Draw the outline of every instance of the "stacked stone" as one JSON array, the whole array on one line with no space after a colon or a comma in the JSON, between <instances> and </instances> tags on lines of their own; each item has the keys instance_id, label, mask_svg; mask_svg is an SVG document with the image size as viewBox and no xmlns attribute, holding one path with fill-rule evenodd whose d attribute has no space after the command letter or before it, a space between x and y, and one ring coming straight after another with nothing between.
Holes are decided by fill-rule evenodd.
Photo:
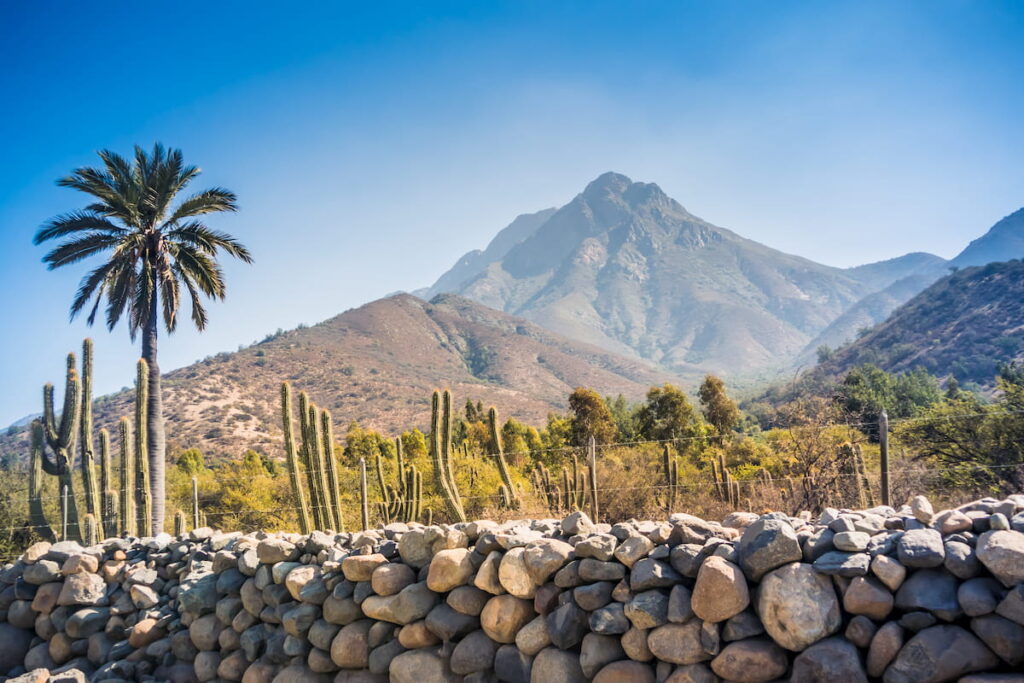
<instances>
[{"instance_id":1,"label":"stacked stone","mask_svg":"<svg viewBox=\"0 0 1024 683\"><path fill-rule=\"evenodd\" d=\"M439 681L534 683L553 681L643 682L754 681L1024 681L1024 495L984 500L936 513L922 496L898 510L882 507L861 511L826 510L813 523L810 515L732 513L721 524L678 513L666 520L595 524L579 511L563 519L431 526L396 524L352 534L225 534L202 528L182 538L111 539L89 549L73 543L37 544L0 573L0 671L18 681L135 680L281 682L306 681L428 683Z\"/></svg>"}]
</instances>

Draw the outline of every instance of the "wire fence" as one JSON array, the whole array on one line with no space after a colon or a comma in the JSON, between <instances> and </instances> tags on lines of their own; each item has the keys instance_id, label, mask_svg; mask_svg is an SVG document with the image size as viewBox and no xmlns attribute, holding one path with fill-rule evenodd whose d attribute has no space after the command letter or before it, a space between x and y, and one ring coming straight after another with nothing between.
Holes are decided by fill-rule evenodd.
<instances>
[{"instance_id":1,"label":"wire fence","mask_svg":"<svg viewBox=\"0 0 1024 683\"><path fill-rule=\"evenodd\" d=\"M624 471L613 470L612 463L625 451L669 445L678 453L694 442L721 443L722 437L713 433L661 439L632 440L592 445L598 479L586 490L604 502L617 501L603 521L614 521L633 505L631 517L677 512L724 513L733 509L786 509L794 514L801 508L874 506L888 500L898 506L910 493L948 493L949 500L991 492L991 482L1005 480L1010 473L1015 481L1022 481L1024 463L1001 464L965 463L937 467L911 458L896 458L900 464L883 469L882 464L848 472L847 463L834 458L780 475L753 470L729 479L728 493L724 479L703 469L692 471L688 480L673 482L664 479L651 452L646 463ZM469 491L459 497L475 512L494 517L556 516L569 511L566 504L552 505L550 491L541 490L528 476L520 487L524 499L516 509L502 509L501 493ZM253 532L275 518L282 524L293 523L302 509L288 497L281 497L279 506L203 510L206 524ZM824 430L830 428L848 428L854 440L865 441L855 431L863 428L884 429L898 425L927 422L950 422L975 418L1024 415L1024 411L995 409L951 415L900 418L886 421L856 422L799 425L790 429ZM463 466L462 458L481 461L501 456L533 467L537 462L561 460L564 467L571 457L586 459L588 448L573 445L503 452L483 452L466 455L454 452L455 467ZM28 537L49 526L27 523L0 527L0 535ZM28 502L29 485L0 491L0 500ZM730 440L765 436L763 430L728 434ZM68 494L82 511L87 503L81 490ZM376 483L369 494L372 507L384 498ZM60 503L60 495L37 495L40 503ZM443 502L433 493L438 521L443 521ZM344 513L351 521L360 518L357 505ZM306 475L328 474L329 470L303 470ZM958 491L947 491L952 480L961 481ZM326 508L311 503L306 509L311 511ZM359 492L347 489L344 493L350 498ZM979 480L977 487L961 482ZM8 553L4 562L17 554Z\"/></svg>"}]
</instances>

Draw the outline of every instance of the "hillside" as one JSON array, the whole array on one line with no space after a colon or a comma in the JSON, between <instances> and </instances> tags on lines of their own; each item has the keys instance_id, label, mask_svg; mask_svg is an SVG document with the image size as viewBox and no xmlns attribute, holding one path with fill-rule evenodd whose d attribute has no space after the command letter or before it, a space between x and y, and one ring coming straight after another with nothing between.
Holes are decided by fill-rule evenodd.
<instances>
[{"instance_id":1,"label":"hillside","mask_svg":"<svg viewBox=\"0 0 1024 683\"><path fill-rule=\"evenodd\" d=\"M683 379L597 348L560 337L533 324L455 296L441 296L430 303L402 293L355 308L312 327L297 329L238 352L220 354L166 374L164 382L169 452L193 445L214 456L237 456L249 447L273 454L280 450L279 385L287 379L333 413L338 439L352 419L390 435L415 426L425 429L429 422L429 402L433 388L449 386L460 404L467 398L498 406L502 415L541 425L550 410L565 411L568 395L576 385L590 386L606 394L640 399L651 385ZM96 400L96 425L111 427L118 416L130 413L130 391ZM22 434L0 437L0 453L23 453L28 449Z\"/></svg>"},{"instance_id":2,"label":"hillside","mask_svg":"<svg viewBox=\"0 0 1024 683\"><path fill-rule=\"evenodd\" d=\"M957 256L951 262L953 266L964 267L982 265L992 262L1003 261L1013 258L1024 258L1024 207L996 222L986 234L974 240Z\"/></svg>"},{"instance_id":3,"label":"hillside","mask_svg":"<svg viewBox=\"0 0 1024 683\"><path fill-rule=\"evenodd\" d=\"M919 366L940 377L953 375L959 381L991 386L998 362L1024 359L1024 261L1015 260L962 269L943 277L896 310L889 319L874 328L866 335L838 351L831 360L815 369L814 373L820 376L838 376L863 363L872 363L890 372L906 371Z\"/></svg>"},{"instance_id":4,"label":"hillside","mask_svg":"<svg viewBox=\"0 0 1024 683\"><path fill-rule=\"evenodd\" d=\"M427 291L431 294L449 290L484 304L529 319L550 330L682 372L713 371L733 377L783 368L820 332L862 298L933 263L937 257L916 254L857 269L837 269L771 249L690 214L654 184L634 182L619 174L605 173L509 249L469 279L461 277L471 269L457 266ZM462 265L472 254L459 260Z\"/></svg>"}]
</instances>

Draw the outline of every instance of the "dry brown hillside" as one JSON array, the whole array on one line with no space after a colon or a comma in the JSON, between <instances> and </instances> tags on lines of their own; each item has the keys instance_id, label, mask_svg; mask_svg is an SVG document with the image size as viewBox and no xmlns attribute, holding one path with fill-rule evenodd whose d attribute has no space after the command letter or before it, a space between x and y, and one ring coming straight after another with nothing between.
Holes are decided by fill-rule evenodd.
<instances>
[{"instance_id":1,"label":"dry brown hillside","mask_svg":"<svg viewBox=\"0 0 1024 683\"><path fill-rule=\"evenodd\" d=\"M280 451L279 382L287 379L333 413L337 437L342 438L347 424L354 420L390 435L415 426L425 429L429 420L429 401L433 388L449 386L460 404L467 398L498 406L502 415L541 424L550 410L565 410L567 396L576 385L590 386L604 393L639 399L651 385L683 379L598 348L572 341L525 321L452 295L444 295L429 303L404 293L358 307L314 326L289 331L238 352L220 354L165 375L165 404L170 453L193 445L212 457L237 457L250 447L275 456ZM112 428L118 416L130 413L131 391L96 400L96 424ZM0 439L0 452L27 451L23 434Z\"/></svg>"}]
</instances>

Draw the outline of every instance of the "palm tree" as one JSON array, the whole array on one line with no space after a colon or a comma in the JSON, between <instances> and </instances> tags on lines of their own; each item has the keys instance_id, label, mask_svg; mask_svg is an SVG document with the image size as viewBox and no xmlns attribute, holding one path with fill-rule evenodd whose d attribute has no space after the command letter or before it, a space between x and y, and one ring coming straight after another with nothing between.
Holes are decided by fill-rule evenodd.
<instances>
[{"instance_id":1,"label":"palm tree","mask_svg":"<svg viewBox=\"0 0 1024 683\"><path fill-rule=\"evenodd\" d=\"M231 235L208 228L198 217L212 213L237 211L236 196L224 188L209 188L175 203L175 198L201 173L198 167L185 165L180 149L166 149L158 142L149 153L137 146L132 162L106 149L98 153L103 163L101 167L82 167L56 182L59 186L72 188L88 194L95 200L84 208L52 218L41 227L33 239L36 245L53 240L61 242L42 259L51 270L102 254L106 260L83 278L69 310L72 319L92 304L86 322L93 325L101 303L105 300L106 326L112 330L125 314L132 341L142 332L142 355L148 364L148 453L151 477L152 535L162 532L164 519L166 442L163 422L160 369L157 360L157 342L161 316L168 334L176 329L183 288L190 300L192 321L200 331L208 324L202 296L223 300L226 290L222 271L216 259L220 251L251 264L250 252Z\"/></svg>"}]
</instances>

